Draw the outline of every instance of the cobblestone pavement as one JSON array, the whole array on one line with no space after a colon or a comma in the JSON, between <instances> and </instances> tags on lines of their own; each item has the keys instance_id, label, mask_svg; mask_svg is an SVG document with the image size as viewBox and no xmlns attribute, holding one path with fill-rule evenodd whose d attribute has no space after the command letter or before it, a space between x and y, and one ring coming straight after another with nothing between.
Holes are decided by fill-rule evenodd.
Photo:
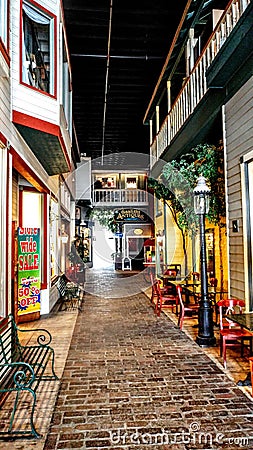
<instances>
[{"instance_id":1,"label":"cobblestone pavement","mask_svg":"<svg viewBox=\"0 0 253 450\"><path fill-rule=\"evenodd\" d=\"M196 329L190 319L184 326L184 331L180 331L176 325L177 317L170 313L155 317L150 299L137 288L146 281L137 274L123 273L90 271L86 285L86 294L82 312L56 312L31 324L35 329L39 325L51 331L56 352L56 370L61 379L55 386L43 387L38 396L35 420L44 438L37 440L17 440L10 442L0 442L0 450L102 449L127 450L158 450L253 449L253 427L252 422L253 404L249 388L238 388L235 381L245 376L248 370L248 361L230 350L227 371L222 367L218 347L202 349L195 343Z\"/></svg>"},{"instance_id":2,"label":"cobblestone pavement","mask_svg":"<svg viewBox=\"0 0 253 450\"><path fill-rule=\"evenodd\" d=\"M201 348L164 315L158 318L154 315L150 302L144 294L140 293L129 297L111 299L87 295L83 311L78 316L49 432L44 449L129 449L133 450L156 449L230 449L253 449L253 403L204 352Z\"/></svg>"}]
</instances>

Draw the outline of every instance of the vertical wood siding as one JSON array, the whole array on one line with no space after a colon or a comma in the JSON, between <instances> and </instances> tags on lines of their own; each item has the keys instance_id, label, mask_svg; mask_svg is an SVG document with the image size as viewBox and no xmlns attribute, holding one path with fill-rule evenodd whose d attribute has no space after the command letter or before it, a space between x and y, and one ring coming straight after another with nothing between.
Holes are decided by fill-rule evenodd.
<instances>
[{"instance_id":1,"label":"vertical wood siding","mask_svg":"<svg viewBox=\"0 0 253 450\"><path fill-rule=\"evenodd\" d=\"M0 132L6 137L10 135L10 83L9 79L4 77L0 77Z\"/></svg>"},{"instance_id":2,"label":"vertical wood siding","mask_svg":"<svg viewBox=\"0 0 253 450\"><path fill-rule=\"evenodd\" d=\"M253 78L251 78L235 95L225 106L225 120L224 127L226 142L225 148L227 163L227 176L228 214L229 263L230 271L229 275L230 279L230 295L239 298L245 298L245 279L244 254L243 231L243 217L242 202L240 157L246 154L253 149ZM232 221L236 219L239 220L239 232L232 232Z\"/></svg>"}]
</instances>

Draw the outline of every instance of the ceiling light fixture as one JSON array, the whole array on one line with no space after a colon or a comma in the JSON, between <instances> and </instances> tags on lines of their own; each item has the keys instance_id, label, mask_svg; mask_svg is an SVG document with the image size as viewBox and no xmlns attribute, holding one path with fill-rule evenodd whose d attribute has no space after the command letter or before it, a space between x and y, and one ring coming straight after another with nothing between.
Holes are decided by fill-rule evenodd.
<instances>
[{"instance_id":1,"label":"ceiling light fixture","mask_svg":"<svg viewBox=\"0 0 253 450\"><path fill-rule=\"evenodd\" d=\"M139 228L135 228L137 229L134 229L134 234L137 235L142 235L143 233L143 229Z\"/></svg>"}]
</instances>

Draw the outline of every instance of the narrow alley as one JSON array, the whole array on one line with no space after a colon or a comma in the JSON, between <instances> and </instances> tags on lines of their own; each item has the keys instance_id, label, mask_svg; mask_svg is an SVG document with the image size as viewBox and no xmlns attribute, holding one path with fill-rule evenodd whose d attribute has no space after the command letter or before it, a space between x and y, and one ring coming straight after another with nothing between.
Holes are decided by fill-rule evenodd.
<instances>
[{"instance_id":1,"label":"narrow alley","mask_svg":"<svg viewBox=\"0 0 253 450\"><path fill-rule=\"evenodd\" d=\"M197 344L175 325L171 319L163 313L159 319L154 315L150 301L144 293L136 293L129 297L120 297L120 283L118 289L118 298L96 297L90 294L86 294L82 312L78 316L50 428L44 449L109 449L114 448L143 450L147 448L162 449L223 449L253 448L252 421L253 403L204 352ZM129 289L133 287L134 277L128 278ZM108 289L113 284L107 283Z\"/></svg>"},{"instance_id":2,"label":"narrow alley","mask_svg":"<svg viewBox=\"0 0 253 450\"><path fill-rule=\"evenodd\" d=\"M56 351L56 367L60 380L56 386L46 382L39 392L35 418L36 426L42 426L42 439L24 439L7 442L0 441L0 449L50 450L55 449L113 449L142 450L150 448L160 450L164 449L193 450L228 448L232 450L253 448L253 427L252 423L253 407L249 388L239 388L236 384L237 377L233 374L233 354L230 353L227 373L215 358L218 353L218 346L213 349L202 349L194 342L193 321L189 321L184 331L180 331L171 313L156 317L148 294L150 289L138 293L138 285L142 274L118 273L109 270L96 272L91 270L88 275L82 310L62 311L57 310L41 320L43 327L50 326ZM236 358L238 371L242 364L247 372L247 358Z\"/></svg>"}]
</instances>

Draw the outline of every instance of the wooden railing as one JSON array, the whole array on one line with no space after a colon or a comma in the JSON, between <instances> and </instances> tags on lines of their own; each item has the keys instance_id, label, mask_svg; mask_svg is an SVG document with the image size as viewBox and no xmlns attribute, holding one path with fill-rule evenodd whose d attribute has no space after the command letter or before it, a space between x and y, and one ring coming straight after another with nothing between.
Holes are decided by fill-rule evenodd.
<instances>
[{"instance_id":1,"label":"wooden railing","mask_svg":"<svg viewBox=\"0 0 253 450\"><path fill-rule=\"evenodd\" d=\"M156 137L151 146L151 164L154 164L178 132L205 94L207 90L206 76L206 72L209 67L222 46L239 20L247 6L250 4L251 0L231 0L228 6L222 15L209 40L189 76L186 80L169 113L162 125Z\"/></svg>"},{"instance_id":2,"label":"wooden railing","mask_svg":"<svg viewBox=\"0 0 253 450\"><path fill-rule=\"evenodd\" d=\"M147 204L148 200L148 195L147 191L136 189L95 189L93 192L93 203L110 204L108 203L117 204L133 203L136 204Z\"/></svg>"}]
</instances>

